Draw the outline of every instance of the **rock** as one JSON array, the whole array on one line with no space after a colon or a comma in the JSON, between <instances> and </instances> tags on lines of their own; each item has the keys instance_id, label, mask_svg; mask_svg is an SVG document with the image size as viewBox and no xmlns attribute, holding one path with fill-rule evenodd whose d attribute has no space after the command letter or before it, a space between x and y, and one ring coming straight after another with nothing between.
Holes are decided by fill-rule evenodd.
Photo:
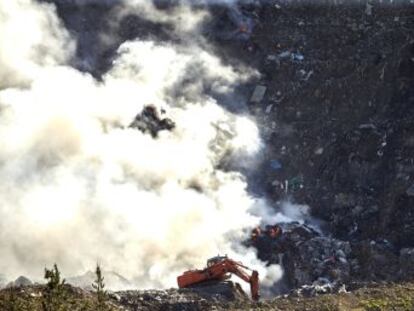
<instances>
[{"instance_id":1,"label":"rock","mask_svg":"<svg viewBox=\"0 0 414 311\"><path fill-rule=\"evenodd\" d=\"M19 276L15 281L8 284L8 287L20 287L33 285L33 282L28 278L24 276Z\"/></svg>"}]
</instances>

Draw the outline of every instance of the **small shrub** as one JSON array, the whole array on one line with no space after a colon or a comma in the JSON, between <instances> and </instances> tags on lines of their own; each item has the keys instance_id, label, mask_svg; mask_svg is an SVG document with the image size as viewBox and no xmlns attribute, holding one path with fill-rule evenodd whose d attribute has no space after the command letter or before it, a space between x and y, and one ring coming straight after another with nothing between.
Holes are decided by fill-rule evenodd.
<instances>
[{"instance_id":1,"label":"small shrub","mask_svg":"<svg viewBox=\"0 0 414 311\"><path fill-rule=\"evenodd\" d=\"M7 289L7 294L5 298L4 306L4 310L9 311L18 311L22 310L22 306L20 301L19 301L15 292L17 290L13 287L11 287Z\"/></svg>"}]
</instances>

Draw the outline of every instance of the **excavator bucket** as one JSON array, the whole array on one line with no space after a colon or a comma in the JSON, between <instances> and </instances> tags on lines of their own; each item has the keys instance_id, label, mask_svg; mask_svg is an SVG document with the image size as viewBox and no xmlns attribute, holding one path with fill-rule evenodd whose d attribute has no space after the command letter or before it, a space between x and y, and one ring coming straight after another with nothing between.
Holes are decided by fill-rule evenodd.
<instances>
[{"instance_id":1,"label":"excavator bucket","mask_svg":"<svg viewBox=\"0 0 414 311\"><path fill-rule=\"evenodd\" d=\"M253 271L251 276L250 283L251 290L252 300L257 301L258 301L260 297L259 292L259 275L257 271Z\"/></svg>"}]
</instances>

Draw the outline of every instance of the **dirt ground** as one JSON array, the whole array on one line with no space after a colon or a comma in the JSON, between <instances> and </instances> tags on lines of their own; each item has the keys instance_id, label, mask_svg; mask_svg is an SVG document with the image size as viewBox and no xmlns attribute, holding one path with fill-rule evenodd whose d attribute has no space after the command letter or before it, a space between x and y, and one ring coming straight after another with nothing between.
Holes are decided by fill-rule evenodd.
<instances>
[{"instance_id":1,"label":"dirt ground","mask_svg":"<svg viewBox=\"0 0 414 311\"><path fill-rule=\"evenodd\" d=\"M242 299L230 302L204 298L189 291L180 291L172 289L165 291L131 291L110 294L106 303L107 310L140 310L144 311L169 310L269 310L292 311L387 311L391 310L402 311L414 311L414 283L402 283L400 284L378 284L373 286L361 288L352 292L333 295L329 294L311 298L296 297L280 298L253 303ZM3 289L0 293L0 310L28 310L32 311L43 310L41 306L44 287L38 286L32 286L9 289ZM68 310L72 311L83 310L96 310L96 294L68 286L66 297L60 310Z\"/></svg>"}]
</instances>

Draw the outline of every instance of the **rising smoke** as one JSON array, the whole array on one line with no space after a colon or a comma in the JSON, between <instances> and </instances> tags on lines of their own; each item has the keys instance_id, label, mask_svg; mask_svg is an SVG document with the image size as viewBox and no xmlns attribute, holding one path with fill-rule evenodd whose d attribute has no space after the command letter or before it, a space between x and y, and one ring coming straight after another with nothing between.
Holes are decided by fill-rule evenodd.
<instances>
[{"instance_id":1,"label":"rising smoke","mask_svg":"<svg viewBox=\"0 0 414 311\"><path fill-rule=\"evenodd\" d=\"M247 229L260 224L261 218L249 212L264 203L247 194L245 178L239 173L217 169L224 157L254 157L260 150L261 144L257 128L250 118L230 114L205 92L206 88L221 93L231 92L234 86L255 74L253 70L231 68L221 63L220 59L200 45L164 43L147 40L135 40L122 43L110 69L99 82L89 74L78 71L69 65L75 57L76 41L62 25L56 13L54 5L27 0L0 1L0 173L0 272L10 278L23 274L36 278L41 277L43 267L57 262L66 275L80 274L93 268L98 261L108 270L116 271L132 280L141 288L175 286L175 277L190 267L203 267L206 259L219 253L228 255L258 269L265 284L270 285L280 277L279 266L266 267L257 259L253 250L244 248L239 242L246 238ZM161 131L157 139L127 126L148 103L164 111L177 124L173 131ZM187 37L207 14L203 11L192 15L189 6L181 9L169 21L177 21L175 30ZM163 18L145 1L132 2L117 12L135 11L144 8L151 19ZM191 25L180 24L185 14L193 16ZM272 213L264 206L266 214Z\"/></svg>"}]
</instances>

